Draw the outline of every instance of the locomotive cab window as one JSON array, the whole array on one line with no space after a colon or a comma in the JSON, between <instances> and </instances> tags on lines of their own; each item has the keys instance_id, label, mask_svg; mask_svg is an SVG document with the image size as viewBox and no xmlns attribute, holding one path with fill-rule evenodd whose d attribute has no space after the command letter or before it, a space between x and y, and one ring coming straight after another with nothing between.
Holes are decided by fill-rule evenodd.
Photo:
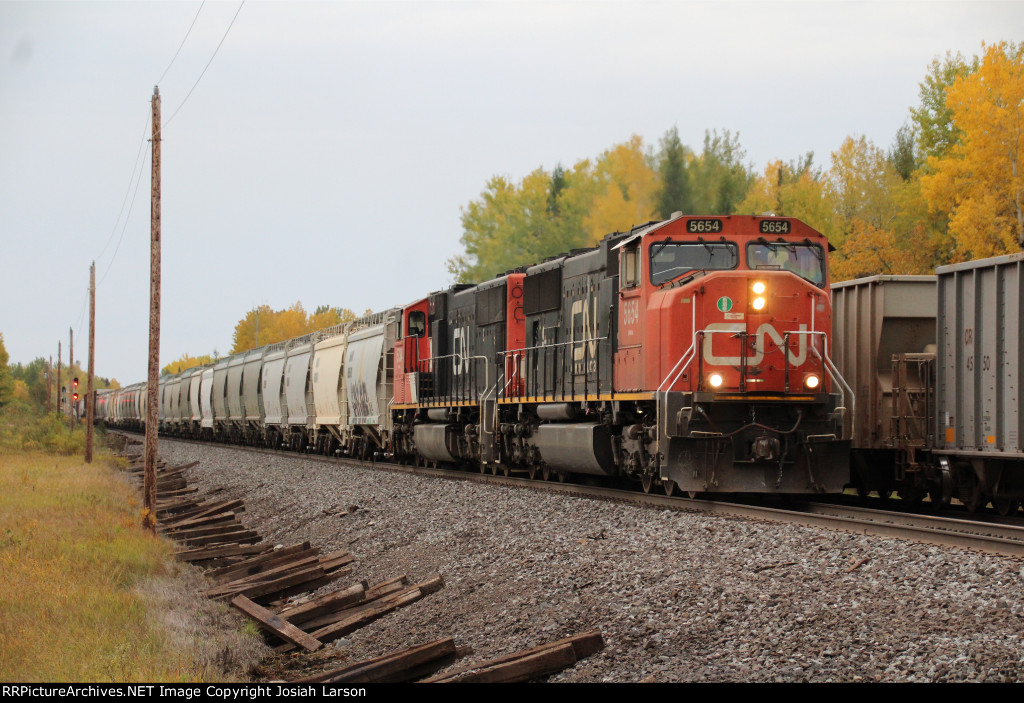
<instances>
[{"instance_id":1,"label":"locomotive cab window","mask_svg":"<svg viewBox=\"0 0 1024 703\"><path fill-rule=\"evenodd\" d=\"M620 285L622 289L635 287L639 284L640 278L639 263L640 263L638 246L631 246L624 250L621 258Z\"/></svg>"},{"instance_id":2,"label":"locomotive cab window","mask_svg":"<svg viewBox=\"0 0 1024 703\"><path fill-rule=\"evenodd\" d=\"M652 285L660 285L693 271L704 270L727 270L736 268L738 264L738 248L736 244L728 242L677 242L667 240L653 243L650 247L650 277Z\"/></svg>"},{"instance_id":3,"label":"locomotive cab window","mask_svg":"<svg viewBox=\"0 0 1024 703\"><path fill-rule=\"evenodd\" d=\"M763 241L749 244L747 248L747 259L748 267L753 270L782 270L791 272L820 287L825 284L824 253L819 245L794 242L771 242Z\"/></svg>"},{"instance_id":4,"label":"locomotive cab window","mask_svg":"<svg viewBox=\"0 0 1024 703\"><path fill-rule=\"evenodd\" d=\"M426 317L424 311L412 311L408 314L407 327L407 337L420 337L424 336L426 329Z\"/></svg>"}]
</instances>

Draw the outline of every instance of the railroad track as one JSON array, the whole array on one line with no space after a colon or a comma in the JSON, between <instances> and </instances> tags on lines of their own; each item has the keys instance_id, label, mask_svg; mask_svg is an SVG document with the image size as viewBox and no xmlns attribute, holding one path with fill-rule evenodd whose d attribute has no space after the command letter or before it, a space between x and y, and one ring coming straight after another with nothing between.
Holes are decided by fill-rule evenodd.
<instances>
[{"instance_id":1,"label":"railroad track","mask_svg":"<svg viewBox=\"0 0 1024 703\"><path fill-rule=\"evenodd\" d=\"M404 465L298 453L275 449L223 444L176 438L161 438L161 441L182 442L211 447L217 446L256 453L334 464L346 464L393 472L446 479L519 487L567 496L591 498L665 509L688 511L825 528L865 535L886 537L944 546L950 546L1006 556L1024 557L1024 526L980 520L823 503L795 501L787 508L642 493L632 490L574 483L547 482L512 476L494 475L460 470Z\"/></svg>"}]
</instances>

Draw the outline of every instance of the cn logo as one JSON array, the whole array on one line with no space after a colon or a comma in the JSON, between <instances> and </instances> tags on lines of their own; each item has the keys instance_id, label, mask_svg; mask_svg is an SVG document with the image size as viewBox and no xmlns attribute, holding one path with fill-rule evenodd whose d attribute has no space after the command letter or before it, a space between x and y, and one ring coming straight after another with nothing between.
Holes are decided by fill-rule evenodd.
<instances>
[{"instance_id":1,"label":"cn logo","mask_svg":"<svg viewBox=\"0 0 1024 703\"><path fill-rule=\"evenodd\" d=\"M736 333L745 331L745 326L741 323L713 323L707 325L705 331L711 333L705 336L703 347L703 354L705 362L711 365L736 366L742 364L739 356L732 357L716 356L713 351L715 338L731 338L730 332ZM757 329L753 355L746 356L746 365L757 365L763 360L765 347L765 336L769 337L780 349L784 345L785 338L769 323L764 323ZM799 367L805 363L807 356L807 334L798 334L797 350L794 352L791 341L788 357L788 364ZM806 331L806 324L801 324L798 330L802 333Z\"/></svg>"}]
</instances>

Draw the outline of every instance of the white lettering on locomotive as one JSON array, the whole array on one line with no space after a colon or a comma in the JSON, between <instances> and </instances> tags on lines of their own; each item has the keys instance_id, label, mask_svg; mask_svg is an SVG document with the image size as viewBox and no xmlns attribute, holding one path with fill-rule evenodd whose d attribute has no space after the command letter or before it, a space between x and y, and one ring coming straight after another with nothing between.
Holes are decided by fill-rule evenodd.
<instances>
[{"instance_id":1,"label":"white lettering on locomotive","mask_svg":"<svg viewBox=\"0 0 1024 703\"><path fill-rule=\"evenodd\" d=\"M705 336L703 348L704 361L709 365L736 366L741 364L740 356L730 357L716 356L713 352L714 337L729 337L728 332L737 333L745 331L745 325L737 323L711 323L706 326L705 331L711 333ZM758 329L755 335L755 346L753 355L747 355L746 360L747 365L755 365L760 364L764 357L765 341L766 334L780 349L785 342L785 336L781 334L769 323L764 323ZM804 364L807 358L807 345L806 324L800 324L799 329L800 334L795 335L798 339L796 352L790 347L788 357L789 364L793 366L800 366Z\"/></svg>"},{"instance_id":2,"label":"white lettering on locomotive","mask_svg":"<svg viewBox=\"0 0 1024 703\"><path fill-rule=\"evenodd\" d=\"M468 325L461 327L456 327L453 331L453 374L460 377L464 372L468 371L469 362L465 357L466 352L468 352Z\"/></svg>"},{"instance_id":3,"label":"white lettering on locomotive","mask_svg":"<svg viewBox=\"0 0 1024 703\"><path fill-rule=\"evenodd\" d=\"M587 374L596 371L597 362L596 321L596 299L592 306L590 297L573 301L571 309L571 339L573 350L574 371L578 374L584 373L584 361L587 361ZM579 325L582 329L582 340L576 340L576 330Z\"/></svg>"}]
</instances>

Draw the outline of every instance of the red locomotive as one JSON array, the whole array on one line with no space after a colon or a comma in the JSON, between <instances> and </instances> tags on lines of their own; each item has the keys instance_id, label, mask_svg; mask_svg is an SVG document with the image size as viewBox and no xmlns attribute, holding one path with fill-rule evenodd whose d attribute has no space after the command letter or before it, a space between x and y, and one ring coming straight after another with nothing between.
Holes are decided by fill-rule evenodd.
<instances>
[{"instance_id":1,"label":"red locomotive","mask_svg":"<svg viewBox=\"0 0 1024 703\"><path fill-rule=\"evenodd\" d=\"M393 450L398 459L466 464L486 470L564 478L570 473L629 477L648 490L660 484L665 491L787 493L841 492L849 476L849 442L843 440L843 418L853 396L830 361L831 309L825 236L792 218L739 216L695 217L678 215L606 237L597 248L575 251L480 284L443 290L404 308L394 355Z\"/></svg>"}]
</instances>

